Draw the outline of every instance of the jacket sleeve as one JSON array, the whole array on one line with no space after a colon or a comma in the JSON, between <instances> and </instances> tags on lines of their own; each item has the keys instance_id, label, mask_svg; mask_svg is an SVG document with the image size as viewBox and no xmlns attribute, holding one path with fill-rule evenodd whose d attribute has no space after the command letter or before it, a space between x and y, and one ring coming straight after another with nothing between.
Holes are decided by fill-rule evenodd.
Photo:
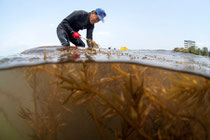
<instances>
[{"instance_id":1,"label":"jacket sleeve","mask_svg":"<svg viewBox=\"0 0 210 140\"><path fill-rule=\"evenodd\" d=\"M87 28L87 32L86 37L87 39L91 39L92 40L93 39L92 35L94 27L94 23L91 27Z\"/></svg>"},{"instance_id":2,"label":"jacket sleeve","mask_svg":"<svg viewBox=\"0 0 210 140\"><path fill-rule=\"evenodd\" d=\"M71 32L71 34L75 32L70 25L70 23L71 23L75 22L78 18L79 14L77 11L75 11L67 17L62 21L62 23L66 29L67 29L70 34Z\"/></svg>"},{"instance_id":3,"label":"jacket sleeve","mask_svg":"<svg viewBox=\"0 0 210 140\"><path fill-rule=\"evenodd\" d=\"M86 39L87 37L87 39L91 39L92 40L93 39L92 35L94 27L94 25L91 26L91 27L87 29ZM87 43L88 47L92 47L93 48L94 47L92 43L87 40Z\"/></svg>"}]
</instances>

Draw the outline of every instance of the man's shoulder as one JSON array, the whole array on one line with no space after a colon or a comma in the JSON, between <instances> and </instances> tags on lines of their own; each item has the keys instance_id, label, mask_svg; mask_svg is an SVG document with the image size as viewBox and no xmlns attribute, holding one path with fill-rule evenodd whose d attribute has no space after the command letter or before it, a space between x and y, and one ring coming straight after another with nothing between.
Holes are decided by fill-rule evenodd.
<instances>
[{"instance_id":1,"label":"man's shoulder","mask_svg":"<svg viewBox=\"0 0 210 140\"><path fill-rule=\"evenodd\" d=\"M88 14L88 12L83 10L76 10L72 13L83 14Z\"/></svg>"}]
</instances>

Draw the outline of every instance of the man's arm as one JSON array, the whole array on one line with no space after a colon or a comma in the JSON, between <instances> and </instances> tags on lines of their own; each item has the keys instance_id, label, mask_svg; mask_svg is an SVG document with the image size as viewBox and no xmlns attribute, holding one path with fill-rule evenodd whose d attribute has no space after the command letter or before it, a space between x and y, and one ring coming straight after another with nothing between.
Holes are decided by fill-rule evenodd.
<instances>
[{"instance_id":1,"label":"man's arm","mask_svg":"<svg viewBox=\"0 0 210 140\"><path fill-rule=\"evenodd\" d=\"M62 23L69 33L73 34L74 32L74 31L70 25L70 23L76 21L77 20L80 13L77 11L75 11L72 13L62 21Z\"/></svg>"},{"instance_id":2,"label":"man's arm","mask_svg":"<svg viewBox=\"0 0 210 140\"><path fill-rule=\"evenodd\" d=\"M86 39L87 37L87 39L91 39L92 40L93 39L92 35L94 27L94 25L91 26L91 27L87 29ZM93 44L91 42L87 41L88 47L93 47Z\"/></svg>"},{"instance_id":3,"label":"man's arm","mask_svg":"<svg viewBox=\"0 0 210 140\"><path fill-rule=\"evenodd\" d=\"M63 23L64 27L66 28L69 33L73 34L74 32L74 31L70 25L69 26L68 20L67 22L64 18Z\"/></svg>"},{"instance_id":4,"label":"man's arm","mask_svg":"<svg viewBox=\"0 0 210 140\"><path fill-rule=\"evenodd\" d=\"M94 23L90 28L87 28L87 32L86 37L87 39L91 39L92 40L93 39L92 35L94 27Z\"/></svg>"}]
</instances>

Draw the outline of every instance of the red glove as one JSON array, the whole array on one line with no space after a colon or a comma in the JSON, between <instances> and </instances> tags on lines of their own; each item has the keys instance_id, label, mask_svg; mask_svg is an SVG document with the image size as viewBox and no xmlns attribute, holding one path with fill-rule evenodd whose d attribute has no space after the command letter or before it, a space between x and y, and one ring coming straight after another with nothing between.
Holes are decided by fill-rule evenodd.
<instances>
[{"instance_id":1,"label":"red glove","mask_svg":"<svg viewBox=\"0 0 210 140\"><path fill-rule=\"evenodd\" d=\"M77 32L75 32L71 35L76 39L80 38L80 34Z\"/></svg>"}]
</instances>

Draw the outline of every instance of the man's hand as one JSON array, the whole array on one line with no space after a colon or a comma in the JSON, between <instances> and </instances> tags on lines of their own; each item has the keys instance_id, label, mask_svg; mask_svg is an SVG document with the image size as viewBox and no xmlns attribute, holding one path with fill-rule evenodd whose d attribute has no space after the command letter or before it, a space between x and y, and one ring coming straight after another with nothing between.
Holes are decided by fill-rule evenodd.
<instances>
[{"instance_id":1,"label":"man's hand","mask_svg":"<svg viewBox=\"0 0 210 140\"><path fill-rule=\"evenodd\" d=\"M90 40L87 40L87 43L89 48L93 48L93 45Z\"/></svg>"},{"instance_id":2,"label":"man's hand","mask_svg":"<svg viewBox=\"0 0 210 140\"><path fill-rule=\"evenodd\" d=\"M99 48L98 44L94 41L89 39L88 42L88 47L95 48Z\"/></svg>"},{"instance_id":3,"label":"man's hand","mask_svg":"<svg viewBox=\"0 0 210 140\"><path fill-rule=\"evenodd\" d=\"M76 39L80 38L80 34L77 32L75 32L71 35Z\"/></svg>"}]
</instances>

